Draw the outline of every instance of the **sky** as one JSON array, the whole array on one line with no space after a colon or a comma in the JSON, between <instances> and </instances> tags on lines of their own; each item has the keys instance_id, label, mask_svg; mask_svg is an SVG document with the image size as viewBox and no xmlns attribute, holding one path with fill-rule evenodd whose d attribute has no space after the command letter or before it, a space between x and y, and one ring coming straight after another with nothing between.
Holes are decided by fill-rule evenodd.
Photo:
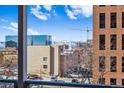
<instances>
[{"instance_id":1,"label":"sky","mask_svg":"<svg viewBox=\"0 0 124 93\"><path fill-rule=\"evenodd\" d=\"M92 13L92 6L87 6L65 5L34 5L32 6L27 6L27 22L28 28L27 26L28 34L29 35L51 35L53 41L86 41L87 37L87 33L86 31L87 27L88 27L90 31L88 35L88 39L92 39L92 22L93 18ZM5 41L5 36L8 35L16 35L18 34L17 30L18 26L18 6L10 5L0 5L0 41Z\"/></svg>"}]
</instances>

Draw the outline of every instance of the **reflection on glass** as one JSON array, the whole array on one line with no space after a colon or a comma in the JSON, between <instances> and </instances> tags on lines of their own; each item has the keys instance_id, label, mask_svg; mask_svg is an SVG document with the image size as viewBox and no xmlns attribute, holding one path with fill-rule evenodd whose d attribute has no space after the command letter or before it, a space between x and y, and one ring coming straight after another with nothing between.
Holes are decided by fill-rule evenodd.
<instances>
[{"instance_id":1,"label":"reflection on glass","mask_svg":"<svg viewBox=\"0 0 124 93\"><path fill-rule=\"evenodd\" d=\"M13 5L12 6L6 5L1 5L0 8L0 30L1 28L0 35L0 79L17 79L17 75L18 75L17 71L18 59L18 52L17 48L18 50L17 42L18 36L17 38L18 29L17 31L18 27L18 7ZM12 84L5 84L0 83L0 87L11 87L14 85ZM12 35L13 35L13 37L9 36Z\"/></svg>"}]
</instances>

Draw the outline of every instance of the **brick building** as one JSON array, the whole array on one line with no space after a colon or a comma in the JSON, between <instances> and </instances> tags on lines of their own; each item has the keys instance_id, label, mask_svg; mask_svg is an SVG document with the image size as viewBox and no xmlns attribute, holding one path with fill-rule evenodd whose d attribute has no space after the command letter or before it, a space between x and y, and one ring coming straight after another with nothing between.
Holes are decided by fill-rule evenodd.
<instances>
[{"instance_id":1,"label":"brick building","mask_svg":"<svg viewBox=\"0 0 124 93\"><path fill-rule=\"evenodd\" d=\"M93 75L94 81L98 84L102 84L119 85L124 85L124 6L122 5L96 5L94 6L93 7L93 32L94 30L93 37L93 73L94 71Z\"/></svg>"}]
</instances>

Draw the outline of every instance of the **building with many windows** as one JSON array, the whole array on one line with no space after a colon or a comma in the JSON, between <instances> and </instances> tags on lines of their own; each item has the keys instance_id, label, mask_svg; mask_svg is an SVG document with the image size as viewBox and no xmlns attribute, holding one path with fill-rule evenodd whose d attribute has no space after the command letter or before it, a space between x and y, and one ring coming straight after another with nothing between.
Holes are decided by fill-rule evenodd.
<instances>
[{"instance_id":1,"label":"building with many windows","mask_svg":"<svg viewBox=\"0 0 124 93\"><path fill-rule=\"evenodd\" d=\"M51 45L52 43L52 39L50 35L28 35L27 38L27 44L28 46L37 45ZM5 40L6 45L5 43L6 48L7 47L16 48L18 47L18 37L15 35L9 35L5 37L6 42Z\"/></svg>"},{"instance_id":2,"label":"building with many windows","mask_svg":"<svg viewBox=\"0 0 124 93\"><path fill-rule=\"evenodd\" d=\"M119 85L124 85L124 6L122 5L99 5L101 6L96 5L94 6L93 7L93 44L93 73L94 71L93 76L95 82L101 84Z\"/></svg>"}]
</instances>

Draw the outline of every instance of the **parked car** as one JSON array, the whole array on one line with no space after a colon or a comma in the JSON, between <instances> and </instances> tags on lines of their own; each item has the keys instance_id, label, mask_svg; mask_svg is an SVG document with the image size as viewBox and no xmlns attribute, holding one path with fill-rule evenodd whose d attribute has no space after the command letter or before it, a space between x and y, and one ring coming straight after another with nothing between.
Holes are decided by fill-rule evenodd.
<instances>
[{"instance_id":1,"label":"parked car","mask_svg":"<svg viewBox=\"0 0 124 93\"><path fill-rule=\"evenodd\" d=\"M43 80L43 78L38 76L39 75L31 74L30 75L29 74L27 78L30 79L35 80L37 79L40 80L38 79Z\"/></svg>"},{"instance_id":2,"label":"parked car","mask_svg":"<svg viewBox=\"0 0 124 93\"><path fill-rule=\"evenodd\" d=\"M77 79L72 79L72 82L75 83L79 83Z\"/></svg>"}]
</instances>

